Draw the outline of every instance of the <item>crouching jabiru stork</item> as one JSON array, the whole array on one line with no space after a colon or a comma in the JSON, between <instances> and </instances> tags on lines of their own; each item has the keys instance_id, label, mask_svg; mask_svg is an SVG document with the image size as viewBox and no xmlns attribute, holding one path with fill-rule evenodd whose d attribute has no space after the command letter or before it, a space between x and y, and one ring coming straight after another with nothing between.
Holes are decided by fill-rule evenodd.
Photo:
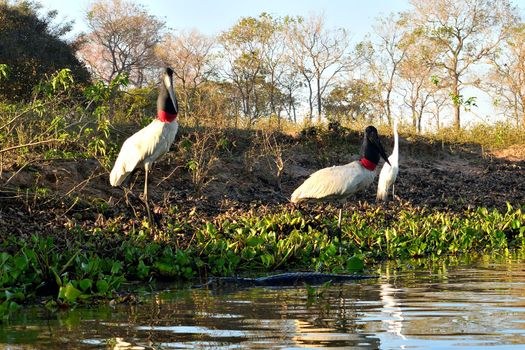
<instances>
[{"instance_id":1,"label":"crouching jabiru stork","mask_svg":"<svg viewBox=\"0 0 525 350\"><path fill-rule=\"evenodd\" d=\"M291 197L291 202L294 203L311 200L340 200L344 199L350 195L368 188L373 182L376 175L376 167L379 162L381 157L388 163L387 155L380 141L377 129L373 126L368 126L365 130L365 134L362 145L360 159L345 165L328 167L319 170L310 175L293 193ZM338 229L339 249L341 251L341 225L342 207L339 211Z\"/></svg>"}]
</instances>

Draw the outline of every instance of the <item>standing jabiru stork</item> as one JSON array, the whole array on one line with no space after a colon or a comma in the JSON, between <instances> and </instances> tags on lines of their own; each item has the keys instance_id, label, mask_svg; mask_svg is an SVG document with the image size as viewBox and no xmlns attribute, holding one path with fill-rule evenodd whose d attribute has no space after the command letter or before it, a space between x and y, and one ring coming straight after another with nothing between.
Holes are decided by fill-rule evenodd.
<instances>
[{"instance_id":1,"label":"standing jabiru stork","mask_svg":"<svg viewBox=\"0 0 525 350\"><path fill-rule=\"evenodd\" d=\"M110 175L110 184L113 186L119 186L129 175L136 167L143 166L145 171L144 199L150 224L152 223L150 210L148 200L148 174L156 160L168 151L176 136L178 129L178 123L176 119L178 111L178 105L174 89L173 78L173 70L168 67L163 73L157 101L157 118L148 125L125 140Z\"/></svg>"}]
</instances>

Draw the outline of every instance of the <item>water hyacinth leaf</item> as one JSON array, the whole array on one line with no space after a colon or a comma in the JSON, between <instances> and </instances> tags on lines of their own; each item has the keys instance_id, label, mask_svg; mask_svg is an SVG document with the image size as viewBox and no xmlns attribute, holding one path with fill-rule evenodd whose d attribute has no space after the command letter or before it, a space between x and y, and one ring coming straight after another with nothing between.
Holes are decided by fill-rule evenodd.
<instances>
[{"instance_id":1,"label":"water hyacinth leaf","mask_svg":"<svg viewBox=\"0 0 525 350\"><path fill-rule=\"evenodd\" d=\"M64 286L60 287L59 294L59 298L62 299L66 300L70 302L74 302L82 293L81 291L74 287L71 283L68 283Z\"/></svg>"},{"instance_id":2,"label":"water hyacinth leaf","mask_svg":"<svg viewBox=\"0 0 525 350\"><path fill-rule=\"evenodd\" d=\"M326 247L325 252L326 254L331 256L336 255L338 249L336 245L332 243L331 243Z\"/></svg>"},{"instance_id":3,"label":"water hyacinth leaf","mask_svg":"<svg viewBox=\"0 0 525 350\"><path fill-rule=\"evenodd\" d=\"M103 294L107 293L108 289L109 289L109 285L107 281L105 280L99 280L96 282L96 286L99 293Z\"/></svg>"},{"instance_id":4,"label":"water hyacinth leaf","mask_svg":"<svg viewBox=\"0 0 525 350\"><path fill-rule=\"evenodd\" d=\"M205 264L204 262L200 257L196 257L194 262L197 268L201 268L205 266Z\"/></svg>"},{"instance_id":5,"label":"water hyacinth leaf","mask_svg":"<svg viewBox=\"0 0 525 350\"><path fill-rule=\"evenodd\" d=\"M23 300L27 297L26 296L21 290L11 290L13 291L6 290L5 292L6 300L12 300L25 301Z\"/></svg>"},{"instance_id":6,"label":"water hyacinth leaf","mask_svg":"<svg viewBox=\"0 0 525 350\"><path fill-rule=\"evenodd\" d=\"M78 284L78 285L83 292L84 290L84 292L91 288L93 283L91 279L82 279Z\"/></svg>"},{"instance_id":7,"label":"water hyacinth leaf","mask_svg":"<svg viewBox=\"0 0 525 350\"><path fill-rule=\"evenodd\" d=\"M183 267L182 274L183 276L188 279L192 278L194 275L194 271L189 267L185 267L184 269Z\"/></svg>"},{"instance_id":8,"label":"water hyacinth leaf","mask_svg":"<svg viewBox=\"0 0 525 350\"><path fill-rule=\"evenodd\" d=\"M251 246L257 246L263 243L265 241L261 238L256 236L252 236L248 238L246 242L246 245Z\"/></svg>"},{"instance_id":9,"label":"water hyacinth leaf","mask_svg":"<svg viewBox=\"0 0 525 350\"><path fill-rule=\"evenodd\" d=\"M364 269L364 262L362 258L356 256L352 256L352 257L348 259L347 264L347 270L351 272L356 272L365 270Z\"/></svg>"},{"instance_id":10,"label":"water hyacinth leaf","mask_svg":"<svg viewBox=\"0 0 525 350\"><path fill-rule=\"evenodd\" d=\"M28 263L28 259L23 255L18 255L13 258L14 268L15 266L17 270L20 271L24 270L27 267Z\"/></svg>"},{"instance_id":11,"label":"water hyacinth leaf","mask_svg":"<svg viewBox=\"0 0 525 350\"><path fill-rule=\"evenodd\" d=\"M149 273L150 269L150 267L145 264L143 260L140 260L140 261L137 267L137 273L138 277L142 279L146 278Z\"/></svg>"},{"instance_id":12,"label":"water hyacinth leaf","mask_svg":"<svg viewBox=\"0 0 525 350\"><path fill-rule=\"evenodd\" d=\"M11 257L11 255L5 252L1 252L0 255L0 266L3 266Z\"/></svg>"},{"instance_id":13,"label":"water hyacinth leaf","mask_svg":"<svg viewBox=\"0 0 525 350\"><path fill-rule=\"evenodd\" d=\"M169 277L170 276L176 276L178 272L178 266L172 263L164 261L160 262L155 262L154 267L161 276Z\"/></svg>"},{"instance_id":14,"label":"water hyacinth leaf","mask_svg":"<svg viewBox=\"0 0 525 350\"><path fill-rule=\"evenodd\" d=\"M267 254L265 254L261 256L261 260L264 266L267 268L273 265L275 261L275 259L273 255Z\"/></svg>"},{"instance_id":15,"label":"water hyacinth leaf","mask_svg":"<svg viewBox=\"0 0 525 350\"><path fill-rule=\"evenodd\" d=\"M253 247L245 247L242 251L241 255L243 259L248 260L249 260L253 259L256 255L257 254L255 248Z\"/></svg>"},{"instance_id":16,"label":"water hyacinth leaf","mask_svg":"<svg viewBox=\"0 0 525 350\"><path fill-rule=\"evenodd\" d=\"M5 302L0 302L0 322L2 318L7 318L9 315L9 301L3 301Z\"/></svg>"},{"instance_id":17,"label":"water hyacinth leaf","mask_svg":"<svg viewBox=\"0 0 525 350\"><path fill-rule=\"evenodd\" d=\"M8 301L8 312L12 313L15 312L21 308L22 306L17 303L14 301Z\"/></svg>"},{"instance_id":18,"label":"water hyacinth leaf","mask_svg":"<svg viewBox=\"0 0 525 350\"><path fill-rule=\"evenodd\" d=\"M176 251L175 258L177 264L182 265L188 265L190 262L190 260L188 256L183 250L180 249Z\"/></svg>"},{"instance_id":19,"label":"water hyacinth leaf","mask_svg":"<svg viewBox=\"0 0 525 350\"><path fill-rule=\"evenodd\" d=\"M112 274L116 274L119 273L122 268L122 263L118 261L114 261L111 268L111 272Z\"/></svg>"}]
</instances>

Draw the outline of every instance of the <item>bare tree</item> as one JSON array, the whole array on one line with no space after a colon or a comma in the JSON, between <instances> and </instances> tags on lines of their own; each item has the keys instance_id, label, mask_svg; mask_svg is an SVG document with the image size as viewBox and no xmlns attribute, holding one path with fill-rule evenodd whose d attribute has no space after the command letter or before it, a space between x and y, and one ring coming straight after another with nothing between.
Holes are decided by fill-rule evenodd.
<instances>
[{"instance_id":1,"label":"bare tree","mask_svg":"<svg viewBox=\"0 0 525 350\"><path fill-rule=\"evenodd\" d=\"M514 12L508 0L460 0L456 1L444 0L411 0L414 10L411 14L412 19L419 29L432 43L435 47L440 49L435 63L443 72L441 82L449 89L453 104L454 116L454 125L457 130L461 127L460 109L462 105L472 104L473 98L465 98L462 94L463 87L471 82L466 81L469 70L474 65L491 55L507 34L506 26L515 21Z\"/></svg>"},{"instance_id":2,"label":"bare tree","mask_svg":"<svg viewBox=\"0 0 525 350\"><path fill-rule=\"evenodd\" d=\"M429 42L425 36L420 35L418 31L413 31L408 28L404 35L403 44L406 47L404 53L404 58L399 64L399 68L397 73L402 80L400 83L400 89L402 92L404 104L411 110L413 130L421 134L422 128L422 119L426 109L432 100L431 96L436 93L439 88L439 82L436 76L436 64L435 60L437 56L436 48Z\"/></svg>"},{"instance_id":3,"label":"bare tree","mask_svg":"<svg viewBox=\"0 0 525 350\"><path fill-rule=\"evenodd\" d=\"M195 30L184 32L176 36L170 35L166 35L161 45L157 46L156 52L161 60L173 68L180 88L180 95L181 111L187 116L193 117L198 124L199 119L198 115L200 111L198 107L200 88L204 84L216 73L215 56L212 52L216 41L212 38L204 35Z\"/></svg>"},{"instance_id":4,"label":"bare tree","mask_svg":"<svg viewBox=\"0 0 525 350\"><path fill-rule=\"evenodd\" d=\"M441 113L445 106L448 99L448 97L443 91L436 87L436 89L431 96L431 104L432 108L431 108L430 112L434 118L436 123L436 131L439 132L442 126Z\"/></svg>"},{"instance_id":5,"label":"bare tree","mask_svg":"<svg viewBox=\"0 0 525 350\"><path fill-rule=\"evenodd\" d=\"M155 46L160 42L164 23L153 16L149 15L144 8L130 1L122 0L114 0L108 1L100 0L90 5L87 14L87 23L91 32L81 37L84 44L78 54L96 76L107 82L111 81L117 74L127 73L131 84L140 87L148 83L149 73L158 66L158 61L154 51Z\"/></svg>"},{"instance_id":6,"label":"bare tree","mask_svg":"<svg viewBox=\"0 0 525 350\"><path fill-rule=\"evenodd\" d=\"M308 99L311 120L315 103L317 107L317 117L319 123L322 118L322 99L327 89L334 83L336 78L340 73L351 70L351 65L356 62L351 61L349 36L347 31L341 28L333 30L329 30L325 28L325 21L323 16L318 15L304 19L300 17L296 20L290 22L290 29L288 32L289 43L292 53L294 67L298 70L303 77L309 92Z\"/></svg>"},{"instance_id":7,"label":"bare tree","mask_svg":"<svg viewBox=\"0 0 525 350\"><path fill-rule=\"evenodd\" d=\"M372 48L372 52L365 55L368 67L378 84L379 92L383 97L383 109L389 125L392 125L392 99L395 86L395 80L401 63L406 55L408 47L405 34L406 28L406 23L399 15L391 14L387 17L378 19L377 23L374 27L374 31L377 41L375 44L366 44L362 46Z\"/></svg>"},{"instance_id":8,"label":"bare tree","mask_svg":"<svg viewBox=\"0 0 525 350\"><path fill-rule=\"evenodd\" d=\"M295 123L297 122L297 105L299 102L298 92L303 85L299 77L299 72L293 68L290 60L285 65L285 71L280 77L279 81L279 85L284 92L285 98L283 106L287 114L289 119Z\"/></svg>"},{"instance_id":9,"label":"bare tree","mask_svg":"<svg viewBox=\"0 0 525 350\"><path fill-rule=\"evenodd\" d=\"M488 79L488 84L494 94L493 98L496 105L503 110L505 114L509 114L515 123L516 127L520 127L525 128L525 23L520 23L510 31L509 37L505 42L502 49L496 52L494 56L491 58L492 66Z\"/></svg>"}]
</instances>

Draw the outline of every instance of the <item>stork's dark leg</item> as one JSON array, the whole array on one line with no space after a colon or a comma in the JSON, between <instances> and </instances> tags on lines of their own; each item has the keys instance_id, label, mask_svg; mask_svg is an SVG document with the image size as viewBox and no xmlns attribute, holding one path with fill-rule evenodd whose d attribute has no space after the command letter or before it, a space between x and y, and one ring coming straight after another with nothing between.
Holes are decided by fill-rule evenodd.
<instances>
[{"instance_id":1,"label":"stork's dark leg","mask_svg":"<svg viewBox=\"0 0 525 350\"><path fill-rule=\"evenodd\" d=\"M144 196L144 200L146 207L150 228L154 228L153 227L154 222L153 222L149 205L148 194L148 177L149 167L146 166L145 169L145 177Z\"/></svg>"},{"instance_id":2,"label":"stork's dark leg","mask_svg":"<svg viewBox=\"0 0 525 350\"><path fill-rule=\"evenodd\" d=\"M338 218L337 232L339 244L338 251L339 249L339 255L343 254L342 253L342 233L341 229L342 215L342 208L339 209Z\"/></svg>"},{"instance_id":3,"label":"stork's dark leg","mask_svg":"<svg viewBox=\"0 0 525 350\"><path fill-rule=\"evenodd\" d=\"M392 199L395 200L395 184L392 184Z\"/></svg>"},{"instance_id":4,"label":"stork's dark leg","mask_svg":"<svg viewBox=\"0 0 525 350\"><path fill-rule=\"evenodd\" d=\"M129 188L125 187L123 187L124 194L126 203L132 210L135 217L138 217L137 213L134 207L129 198L131 196L137 199L137 198L140 199L140 197L138 197L135 195L133 193Z\"/></svg>"}]
</instances>

